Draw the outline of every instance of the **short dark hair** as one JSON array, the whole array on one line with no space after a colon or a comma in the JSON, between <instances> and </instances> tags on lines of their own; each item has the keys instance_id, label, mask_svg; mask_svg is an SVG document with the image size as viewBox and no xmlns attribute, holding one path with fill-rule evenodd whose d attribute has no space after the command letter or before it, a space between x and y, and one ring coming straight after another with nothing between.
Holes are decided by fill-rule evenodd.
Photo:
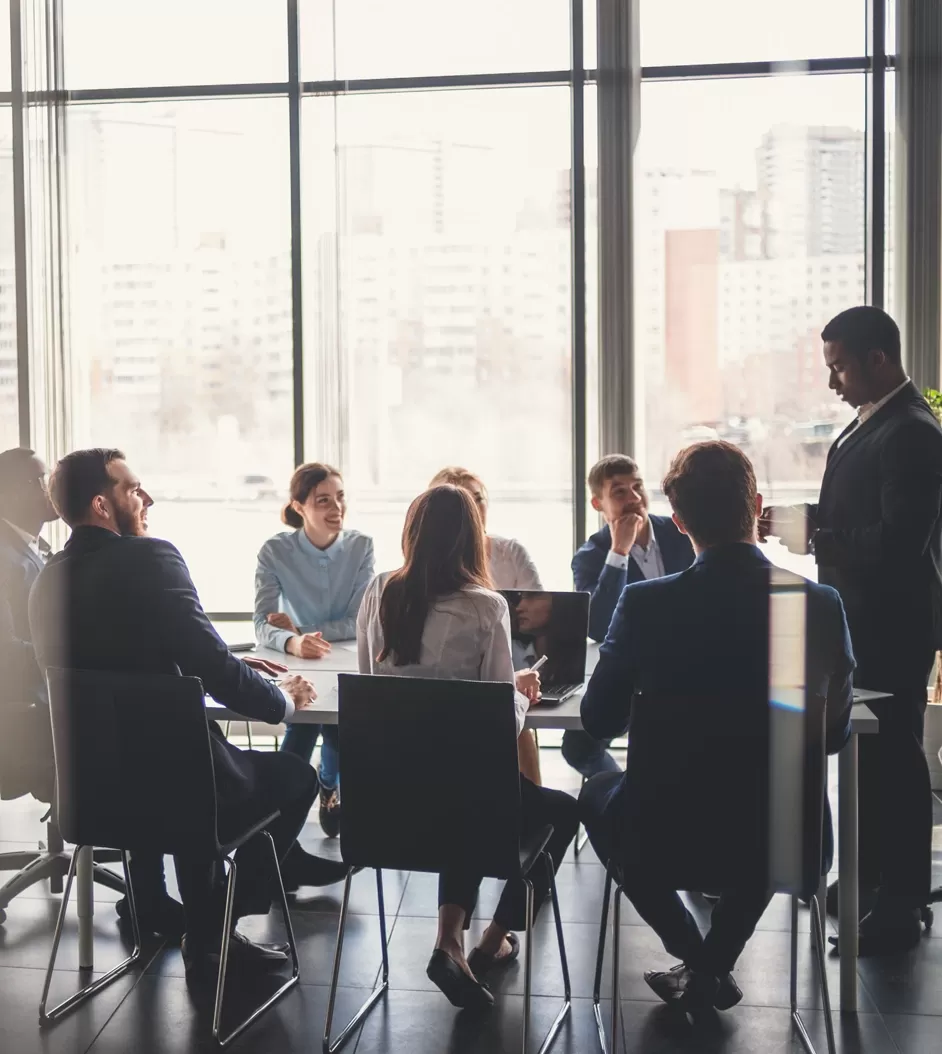
<instances>
[{"instance_id":1,"label":"short dark hair","mask_svg":"<svg viewBox=\"0 0 942 1054\"><path fill-rule=\"evenodd\" d=\"M639 467L636 461L629 456L617 453L604 456L594 464L589 472L587 482L593 497L600 497L604 489L604 482L618 475L632 475L639 474Z\"/></svg>"},{"instance_id":2,"label":"short dark hair","mask_svg":"<svg viewBox=\"0 0 942 1054\"><path fill-rule=\"evenodd\" d=\"M23 482L24 470L36 456L33 450L27 448L17 447L0 452L0 494L6 493Z\"/></svg>"},{"instance_id":3,"label":"short dark hair","mask_svg":"<svg viewBox=\"0 0 942 1054\"><path fill-rule=\"evenodd\" d=\"M99 447L71 452L58 462L49 480L49 493L55 508L64 522L71 527L80 522L86 515L95 496L109 492L114 483L108 472L108 465L113 461L126 459L124 453L116 448L103 448Z\"/></svg>"},{"instance_id":4,"label":"short dark hair","mask_svg":"<svg viewBox=\"0 0 942 1054\"><path fill-rule=\"evenodd\" d=\"M731 443L716 440L693 444L676 454L661 486L673 510L693 539L702 547L743 541L750 536L755 527L757 486L753 465L742 451Z\"/></svg>"},{"instance_id":5,"label":"short dark hair","mask_svg":"<svg viewBox=\"0 0 942 1054\"><path fill-rule=\"evenodd\" d=\"M889 314L877 307L867 305L853 307L838 314L827 323L820 336L824 342L839 342L858 359L862 359L872 350L880 349L893 364L901 364L901 341L899 327Z\"/></svg>"}]
</instances>

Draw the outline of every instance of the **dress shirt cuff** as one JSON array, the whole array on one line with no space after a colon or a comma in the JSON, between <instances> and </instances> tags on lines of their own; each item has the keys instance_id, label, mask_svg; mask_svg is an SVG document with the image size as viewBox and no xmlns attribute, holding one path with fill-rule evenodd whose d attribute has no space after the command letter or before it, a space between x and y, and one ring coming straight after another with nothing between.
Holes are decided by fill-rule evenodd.
<instances>
[{"instance_id":1,"label":"dress shirt cuff","mask_svg":"<svg viewBox=\"0 0 942 1054\"><path fill-rule=\"evenodd\" d=\"M607 553L605 564L624 570L628 567L629 557L611 550Z\"/></svg>"},{"instance_id":2,"label":"dress shirt cuff","mask_svg":"<svg viewBox=\"0 0 942 1054\"><path fill-rule=\"evenodd\" d=\"M284 688L279 688L285 700L285 712L282 719L283 722L289 722L295 713L295 705L292 699L288 693Z\"/></svg>"}]
</instances>

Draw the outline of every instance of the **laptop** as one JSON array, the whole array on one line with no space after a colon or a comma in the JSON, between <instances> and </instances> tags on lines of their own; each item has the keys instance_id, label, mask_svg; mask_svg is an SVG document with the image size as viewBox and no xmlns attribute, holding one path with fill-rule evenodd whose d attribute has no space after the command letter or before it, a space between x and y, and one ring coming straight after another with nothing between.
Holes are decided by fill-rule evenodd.
<instances>
[{"instance_id":1,"label":"laptop","mask_svg":"<svg viewBox=\"0 0 942 1054\"><path fill-rule=\"evenodd\" d=\"M588 622L590 593L586 592L558 592L527 590L501 590L510 610L512 649L515 671L531 667L545 654L548 660L540 670L542 703L559 703L581 690L585 680Z\"/></svg>"}]
</instances>

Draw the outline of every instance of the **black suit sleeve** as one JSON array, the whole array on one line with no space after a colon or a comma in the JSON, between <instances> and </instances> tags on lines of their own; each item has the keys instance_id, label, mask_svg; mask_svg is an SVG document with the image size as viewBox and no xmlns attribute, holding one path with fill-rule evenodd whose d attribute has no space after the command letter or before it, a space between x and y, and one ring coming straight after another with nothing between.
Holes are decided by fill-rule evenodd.
<instances>
[{"instance_id":1,"label":"black suit sleeve","mask_svg":"<svg viewBox=\"0 0 942 1054\"><path fill-rule=\"evenodd\" d=\"M280 690L230 653L203 610L182 555L170 543L158 542L149 547L154 563L152 571L156 584L158 632L165 637L167 648L183 674L199 677L207 693L219 703L246 717L274 724L280 723L285 716L286 706L284 697Z\"/></svg>"},{"instance_id":2,"label":"black suit sleeve","mask_svg":"<svg viewBox=\"0 0 942 1054\"><path fill-rule=\"evenodd\" d=\"M596 739L610 739L624 734L628 727L631 703L634 690L634 676L629 653L631 611L636 591L635 586L623 590L605 640L600 649L599 660L586 689L581 705L581 717L584 729Z\"/></svg>"},{"instance_id":3,"label":"black suit sleeve","mask_svg":"<svg viewBox=\"0 0 942 1054\"><path fill-rule=\"evenodd\" d=\"M914 419L891 432L882 442L879 450L881 485L880 501L881 515L878 522L859 527L821 529L814 536L815 557L819 564L832 567L863 567L895 562L900 568L914 565L927 551L942 508L942 435L932 424Z\"/></svg>"},{"instance_id":4,"label":"black suit sleeve","mask_svg":"<svg viewBox=\"0 0 942 1054\"><path fill-rule=\"evenodd\" d=\"M11 603L11 592L15 584L9 580L13 571L0 572L0 670L8 688L16 691L18 686L23 686L23 702L32 702L32 691L27 687L38 683L42 680L32 643L18 636Z\"/></svg>"}]
</instances>

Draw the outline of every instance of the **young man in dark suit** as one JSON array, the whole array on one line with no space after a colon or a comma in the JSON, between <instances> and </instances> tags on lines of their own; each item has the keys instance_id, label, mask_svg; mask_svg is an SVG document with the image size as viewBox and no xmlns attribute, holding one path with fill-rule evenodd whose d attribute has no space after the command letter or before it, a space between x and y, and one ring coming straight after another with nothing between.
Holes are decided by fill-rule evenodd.
<instances>
[{"instance_id":1,"label":"young man in dark suit","mask_svg":"<svg viewBox=\"0 0 942 1054\"><path fill-rule=\"evenodd\" d=\"M622 590L628 584L682 571L691 565L695 557L689 539L677 529L670 517L648 514L649 500L637 462L626 455L615 454L604 457L593 466L588 476L592 507L604 517L605 525L588 539L576 553L572 561L575 590L590 592L589 636L598 643L604 640ZM596 740L583 730L569 730L564 733L562 751L565 761L587 778L602 772L620 770L607 750L612 740Z\"/></svg>"},{"instance_id":2,"label":"young man in dark suit","mask_svg":"<svg viewBox=\"0 0 942 1054\"><path fill-rule=\"evenodd\" d=\"M214 699L248 718L276 724L312 703L314 687L301 676L286 677L279 687L257 673L252 664L272 672L261 660L241 661L231 654L206 617L182 556L171 543L147 537L147 513L153 502L118 450L100 448L75 452L60 460L49 482L53 503L73 532L63 551L48 561L30 595L29 614L39 666L198 676ZM242 751L227 742L215 722L210 722L219 826L224 830L240 830L277 809L281 815L269 828L280 857L286 889L330 884L346 876L345 865L308 855L296 841L317 792L317 777L308 764L288 754ZM174 859L187 928L182 950L189 979L208 980L216 969L223 916L223 875L207 849L207 857ZM261 840L256 837L239 850L240 877L235 916L268 912L271 902L270 874ZM142 912L161 915L168 907L161 858L132 853L131 876ZM248 963L276 965L288 960L285 947L254 944L236 932L229 953ZM153 788L159 803L161 787Z\"/></svg>"},{"instance_id":3,"label":"young man in dark suit","mask_svg":"<svg viewBox=\"0 0 942 1054\"><path fill-rule=\"evenodd\" d=\"M753 701L765 711L769 708L770 628L785 633L795 628L771 625L771 585L805 593L805 692L825 699L826 750L833 754L849 738L854 661L840 599L834 590L773 567L757 547L757 514L762 510L753 469L745 455L732 444L713 440L690 447L676 455L662 486L674 511L674 523L690 537L697 554L695 564L681 573L629 585L622 594L580 709L585 729L598 738L625 734L636 690L657 697L691 697L727 706L733 700ZM599 858L620 868L626 892L636 909L683 965L672 970L647 972L644 979L661 998L695 1014L710 1008L729 1009L743 997L730 972L770 900L765 881L722 892L705 939L675 890L662 887L650 875L660 862L630 852L634 816L645 807L644 796L632 785L633 769L630 748L626 774L604 773L587 782L580 797L583 822ZM688 811L683 800L657 803L660 810L676 816L676 825L663 832L664 845L684 845L700 836L685 826ZM735 743L718 743L719 735L704 750L736 749ZM742 873L735 859L730 869Z\"/></svg>"},{"instance_id":4,"label":"young man in dark suit","mask_svg":"<svg viewBox=\"0 0 942 1054\"><path fill-rule=\"evenodd\" d=\"M859 412L830 448L817 504L772 510L763 523L763 532L781 534L789 549L814 551L819 581L834 587L843 599L858 665L855 679L859 687L892 693L893 700L874 705L880 724L878 735L860 738L859 840L861 903L873 905L860 924L860 955L887 954L911 948L921 939L920 909L927 901L930 887L932 814L930 779L922 742L928 683L936 649L942 648L942 430L922 395L907 377L901 361L900 331L893 320L877 307L854 307L833 318L821 333L830 388ZM831 889L828 904L834 908L836 889Z\"/></svg>"},{"instance_id":5,"label":"young man in dark suit","mask_svg":"<svg viewBox=\"0 0 942 1054\"><path fill-rule=\"evenodd\" d=\"M45 680L36 661L28 619L28 596L31 588L44 566L50 546L38 537L43 525L58 518L46 490L44 465L31 450L16 448L0 453L0 672L0 789L6 798L31 793L43 802L52 802L55 780Z\"/></svg>"}]
</instances>

